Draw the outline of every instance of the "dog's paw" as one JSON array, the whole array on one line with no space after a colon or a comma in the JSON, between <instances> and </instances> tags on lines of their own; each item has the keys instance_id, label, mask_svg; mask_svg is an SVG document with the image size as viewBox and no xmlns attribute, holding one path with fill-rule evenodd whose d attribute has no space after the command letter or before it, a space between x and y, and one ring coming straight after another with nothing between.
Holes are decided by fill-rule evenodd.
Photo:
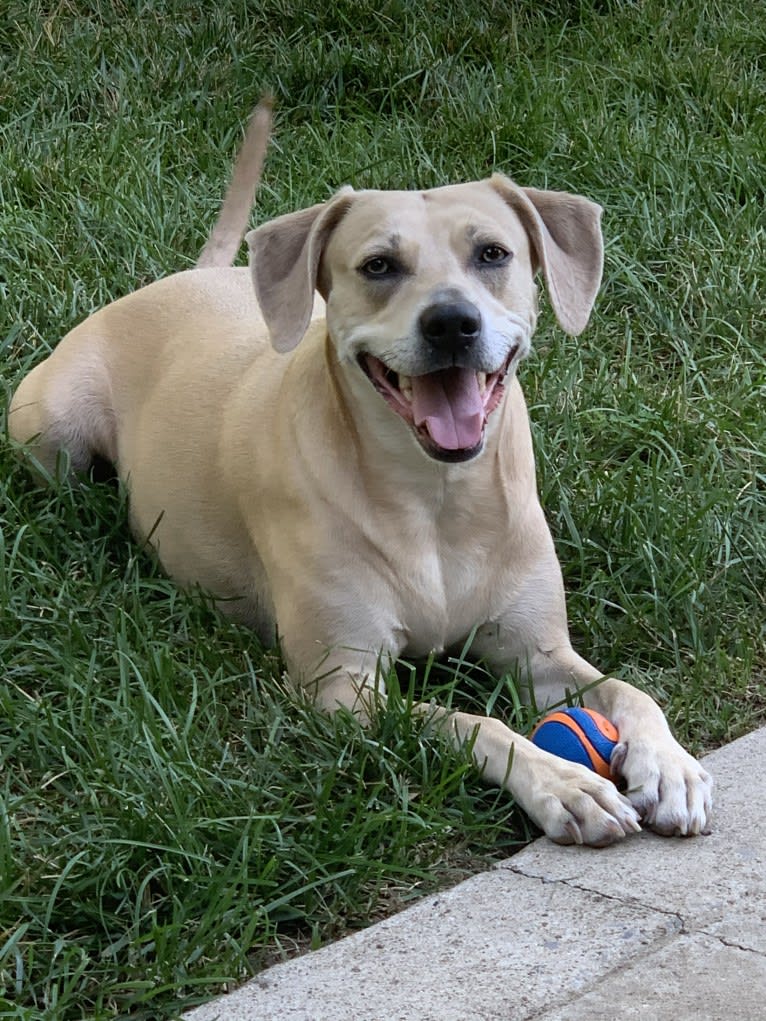
<instances>
[{"instance_id":1,"label":"dog's paw","mask_svg":"<svg viewBox=\"0 0 766 1021\"><path fill-rule=\"evenodd\" d=\"M712 807L712 779L709 773L671 737L667 736L657 742L633 736L619 743L614 750L611 761L611 770L625 781L625 794L635 808L644 824L662 835L675 836L688 836L709 833Z\"/></svg>"},{"instance_id":2,"label":"dog's paw","mask_svg":"<svg viewBox=\"0 0 766 1021\"><path fill-rule=\"evenodd\" d=\"M544 753L547 761L535 763L535 791L523 806L530 816L552 841L562 844L578 844L599 847L607 846L641 829L638 813L627 798L620 794L614 784L582 766L559 759Z\"/></svg>"}]
</instances>

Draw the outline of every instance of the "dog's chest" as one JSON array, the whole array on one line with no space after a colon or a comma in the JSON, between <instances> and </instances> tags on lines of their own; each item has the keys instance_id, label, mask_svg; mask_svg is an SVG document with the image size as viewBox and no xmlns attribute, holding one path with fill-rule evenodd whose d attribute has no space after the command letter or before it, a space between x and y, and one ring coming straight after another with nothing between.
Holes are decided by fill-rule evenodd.
<instances>
[{"instance_id":1,"label":"dog's chest","mask_svg":"<svg viewBox=\"0 0 766 1021\"><path fill-rule=\"evenodd\" d=\"M421 537L408 543L406 534L401 537L396 575L399 581L395 591L398 604L397 611L405 644L404 654L423 656L433 651L441 652L466 638L473 628L491 618L498 593L498 565L484 543L477 536L463 535L458 542L440 534L429 541Z\"/></svg>"},{"instance_id":2,"label":"dog's chest","mask_svg":"<svg viewBox=\"0 0 766 1021\"><path fill-rule=\"evenodd\" d=\"M374 477L355 494L353 518L344 515L344 542L339 561L333 563L333 577L343 576L345 616L353 619L353 633L370 632L383 639L386 630L402 654L416 656L444 650L462 642L474 628L494 618L514 586L513 565L520 558L512 556L520 538L517 520L509 520L507 503L501 499L489 473L450 472L449 483L437 485L422 472L417 480L389 475L379 487ZM363 619L369 620L369 628L356 626ZM337 556L339 543L331 542Z\"/></svg>"}]
</instances>

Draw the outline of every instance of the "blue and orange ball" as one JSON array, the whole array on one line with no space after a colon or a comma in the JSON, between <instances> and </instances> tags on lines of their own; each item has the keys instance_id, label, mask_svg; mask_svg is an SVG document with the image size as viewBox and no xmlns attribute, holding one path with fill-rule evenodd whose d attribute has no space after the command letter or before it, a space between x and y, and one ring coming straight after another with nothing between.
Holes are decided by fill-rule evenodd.
<instances>
[{"instance_id":1,"label":"blue and orange ball","mask_svg":"<svg viewBox=\"0 0 766 1021\"><path fill-rule=\"evenodd\" d=\"M569 707L551 713L538 722L529 739L538 747L567 760L584 765L607 779L614 779L610 769L611 756L619 740L618 730L608 719L593 710L577 707Z\"/></svg>"}]
</instances>

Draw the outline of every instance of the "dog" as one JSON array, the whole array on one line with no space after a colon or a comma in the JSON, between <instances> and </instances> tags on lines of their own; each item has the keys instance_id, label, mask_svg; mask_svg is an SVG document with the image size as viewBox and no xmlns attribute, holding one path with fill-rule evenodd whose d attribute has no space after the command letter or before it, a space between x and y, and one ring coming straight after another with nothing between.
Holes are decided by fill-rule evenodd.
<instances>
[{"instance_id":1,"label":"dog","mask_svg":"<svg viewBox=\"0 0 766 1021\"><path fill-rule=\"evenodd\" d=\"M505 176L422 191L340 191L327 201L266 223L248 234L250 269L230 266L246 228L268 134L268 109L256 111L218 223L196 267L150 284L92 314L21 382L9 408L9 434L50 474L64 451L73 473L86 471L96 456L112 463L129 491L131 529L150 543L168 574L183 585L197 583L216 597L223 612L251 626L265 643L279 638L289 673L328 711L345 706L366 722L384 692L380 663L457 648L473 633L472 653L498 672L518 671L523 691L543 707L575 695L613 721L621 736L611 763L625 790L585 768L542 751L497 719L433 707L438 725L458 744L467 743L485 781L505 787L552 841L604 847L645 826L667 835L693 835L709 831L712 778L675 740L660 709L647 694L590 666L570 645L561 571L538 497L529 422L516 370L530 348L537 317L536 274L543 277L558 324L572 336L585 329L599 288L604 260L599 206L582 196L519 186Z\"/></svg>"}]
</instances>

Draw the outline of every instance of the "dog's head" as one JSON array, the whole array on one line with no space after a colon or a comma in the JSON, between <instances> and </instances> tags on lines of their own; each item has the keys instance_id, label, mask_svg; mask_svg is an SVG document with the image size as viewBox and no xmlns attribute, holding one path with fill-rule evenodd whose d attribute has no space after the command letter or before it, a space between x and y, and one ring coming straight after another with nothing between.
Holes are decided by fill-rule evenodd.
<instances>
[{"instance_id":1,"label":"dog's head","mask_svg":"<svg viewBox=\"0 0 766 1021\"><path fill-rule=\"evenodd\" d=\"M483 449L488 420L502 400L506 378L528 351L536 320L535 272L541 269L558 322L568 332L577 336L586 326L601 277L603 257L599 207L585 198L564 193L521 188L499 174L486 181L445 187L423 192L340 191L328 202L273 220L248 235L256 293L275 348L287 352L299 343L309 324L316 287L326 300L328 329L342 364L363 376L411 431L430 458L452 462L472 459Z\"/></svg>"}]
</instances>

